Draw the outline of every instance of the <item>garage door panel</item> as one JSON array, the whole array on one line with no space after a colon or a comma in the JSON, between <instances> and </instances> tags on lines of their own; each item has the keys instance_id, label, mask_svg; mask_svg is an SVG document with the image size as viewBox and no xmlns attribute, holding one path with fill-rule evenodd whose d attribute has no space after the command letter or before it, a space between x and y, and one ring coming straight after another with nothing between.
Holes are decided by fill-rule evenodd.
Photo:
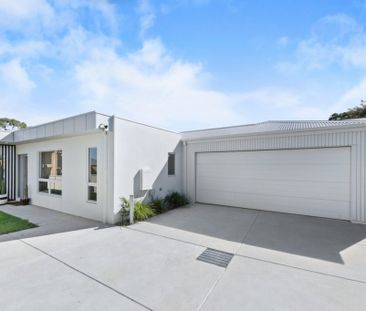
<instances>
[{"instance_id":1,"label":"garage door panel","mask_svg":"<svg viewBox=\"0 0 366 311\"><path fill-rule=\"evenodd\" d=\"M294 181L287 180L285 181L270 182L266 180L255 180L227 179L227 183L222 185L220 191L231 193L239 193L264 195L264 194L280 196L283 195L287 197L306 197L326 200L330 199L335 200L342 200L349 195L349 190L346 183L335 183L331 182L324 185L324 183L316 181L312 182ZM199 194L203 191L217 191L215 181L208 179L206 180L204 188L197 188ZM286 192L282 193L284 187L286 187Z\"/></svg>"},{"instance_id":2,"label":"garage door panel","mask_svg":"<svg viewBox=\"0 0 366 311\"><path fill-rule=\"evenodd\" d=\"M204 166L201 167L202 171L201 177L210 179L213 178L222 178L222 172L230 171L234 170L241 174L235 175L237 179L245 180L246 179L250 180L254 179L271 180L278 181L282 180L315 181L320 181L331 182L335 180L340 180L344 175L348 173L349 167L339 167L335 170L324 166L312 167L303 168L299 169L295 166L288 166L286 174L284 174L284 169L271 167L269 168L265 168L261 167L256 170L250 167L242 169L241 167L216 165L210 167ZM314 173L316 173L317 177L314 177Z\"/></svg>"},{"instance_id":3,"label":"garage door panel","mask_svg":"<svg viewBox=\"0 0 366 311\"><path fill-rule=\"evenodd\" d=\"M263 165L276 165L307 164L305 163L314 164L318 164L311 160L315 153L319 163L335 165L340 165L344 164L344 156L349 154L349 148L324 148L322 149L308 149L286 150L253 151L243 152L240 151L236 152L221 152L223 156L224 153L229 163L242 164L248 163L249 165L256 164L263 161ZM197 164L217 164L222 162L217 156L220 152L214 152L210 153L205 153L205 158L197 158ZM291 153L291 159L287 155L282 157L276 156L280 151L282 154ZM325 152L318 153L318 150L321 150ZM244 157L245 163L241 162Z\"/></svg>"},{"instance_id":4,"label":"garage door panel","mask_svg":"<svg viewBox=\"0 0 366 311\"><path fill-rule=\"evenodd\" d=\"M325 149L286 150L274 151L238 152L217 152L197 154L196 167L196 201L204 203L218 204L268 210L273 210L333 218L348 219L350 202L350 148L329 148Z\"/></svg>"}]
</instances>

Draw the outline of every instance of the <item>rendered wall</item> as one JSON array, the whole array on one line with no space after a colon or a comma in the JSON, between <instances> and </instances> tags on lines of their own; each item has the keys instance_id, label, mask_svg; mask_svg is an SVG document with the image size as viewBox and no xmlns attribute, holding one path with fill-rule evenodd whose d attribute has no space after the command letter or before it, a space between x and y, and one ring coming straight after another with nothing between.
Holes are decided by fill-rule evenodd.
<instances>
[{"instance_id":1,"label":"rendered wall","mask_svg":"<svg viewBox=\"0 0 366 311\"><path fill-rule=\"evenodd\" d=\"M113 123L114 147L114 181L113 179L114 186L113 215L110 215L116 222L119 218L118 213L121 207L120 202L120 197L127 197L132 194L137 197L145 195L145 191L138 191L143 190L152 189L151 194L156 197L162 197L172 191L181 191L181 167L182 159L180 139L180 134L132 122L122 119L114 118ZM167 169L168 152L175 152L175 176L168 176ZM141 179L141 169L142 171L142 188L140 184Z\"/></svg>"},{"instance_id":2,"label":"rendered wall","mask_svg":"<svg viewBox=\"0 0 366 311\"><path fill-rule=\"evenodd\" d=\"M106 192L103 186L106 184L106 141L106 134L101 132L69 138L56 139L40 142L17 145L17 154L28 154L28 180L29 194L32 204L67 213L101 221L103 221L106 213L105 209L107 197ZM39 151L62 150L62 196L57 196L38 192L39 162ZM87 198L88 158L88 147L97 147L98 168L97 181L98 186L97 191L98 200L97 203L88 202Z\"/></svg>"},{"instance_id":3,"label":"rendered wall","mask_svg":"<svg viewBox=\"0 0 366 311\"><path fill-rule=\"evenodd\" d=\"M195 164L196 153L201 152L224 151L267 150L330 147L340 147L347 146L351 147L351 180L350 184L351 198L351 221L362 223L366 223L366 162L366 131L364 127L359 129L335 130L316 130L296 132L289 132L285 134L268 134L235 136L189 140L184 142L183 181L183 190L188 196L191 201L196 201L196 186L195 181L196 177Z\"/></svg>"}]
</instances>

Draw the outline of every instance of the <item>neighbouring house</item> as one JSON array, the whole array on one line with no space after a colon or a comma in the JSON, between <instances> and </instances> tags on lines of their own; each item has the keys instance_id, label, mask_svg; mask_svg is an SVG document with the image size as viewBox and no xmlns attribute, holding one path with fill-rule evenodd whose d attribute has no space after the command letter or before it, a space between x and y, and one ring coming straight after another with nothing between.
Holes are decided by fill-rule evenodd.
<instances>
[{"instance_id":1,"label":"neighbouring house","mask_svg":"<svg viewBox=\"0 0 366 311\"><path fill-rule=\"evenodd\" d=\"M366 223L366 119L338 121L271 121L255 124L177 133L124 119L94 112L84 114L12 132L1 140L1 160L5 170L8 197L12 200L21 198L28 194L33 204L68 213L113 224L119 220L120 198L132 195L136 197L162 197L172 191L185 193L191 202L196 202L348 220L359 223Z\"/></svg>"}]
</instances>

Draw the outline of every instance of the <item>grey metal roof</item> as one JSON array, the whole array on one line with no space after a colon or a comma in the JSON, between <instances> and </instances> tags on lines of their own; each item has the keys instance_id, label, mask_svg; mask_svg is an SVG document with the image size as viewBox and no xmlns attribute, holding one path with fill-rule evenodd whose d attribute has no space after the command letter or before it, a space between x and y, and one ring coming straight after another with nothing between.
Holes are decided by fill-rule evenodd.
<instances>
[{"instance_id":1,"label":"grey metal roof","mask_svg":"<svg viewBox=\"0 0 366 311\"><path fill-rule=\"evenodd\" d=\"M366 117L361 119L355 119L335 121L321 120L312 120L298 121L294 120L284 121L269 121L258 123L245 125L226 127L207 129L188 131L182 132L183 139L186 140L207 138L223 136L238 135L256 134L274 132L286 132L306 130L324 129L348 127L353 127L366 126Z\"/></svg>"}]
</instances>

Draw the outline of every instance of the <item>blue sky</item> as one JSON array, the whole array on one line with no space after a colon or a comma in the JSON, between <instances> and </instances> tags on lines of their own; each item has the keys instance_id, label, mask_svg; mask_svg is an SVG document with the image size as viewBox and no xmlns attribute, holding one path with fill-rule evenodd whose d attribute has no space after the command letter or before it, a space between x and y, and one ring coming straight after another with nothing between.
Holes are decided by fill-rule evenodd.
<instances>
[{"instance_id":1,"label":"blue sky","mask_svg":"<svg viewBox=\"0 0 366 311\"><path fill-rule=\"evenodd\" d=\"M358 105L366 96L366 0L281 1L187 0L94 1L78 0L51 1L47 0L1 0L0 5L0 108L3 116L14 117L25 121L30 125L92 110L120 116L155 125L177 130L240 124L277 119L326 119L332 113Z\"/></svg>"}]
</instances>

